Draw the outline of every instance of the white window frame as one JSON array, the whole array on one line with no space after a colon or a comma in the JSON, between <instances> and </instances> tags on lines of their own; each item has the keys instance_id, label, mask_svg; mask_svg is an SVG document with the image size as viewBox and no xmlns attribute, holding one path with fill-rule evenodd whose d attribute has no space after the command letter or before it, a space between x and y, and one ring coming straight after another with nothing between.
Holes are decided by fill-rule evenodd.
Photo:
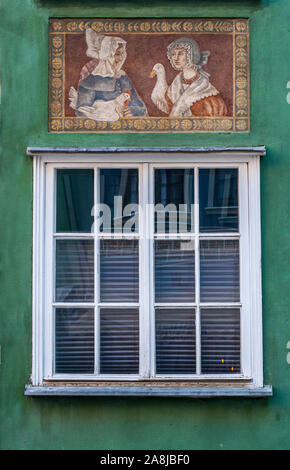
<instances>
[{"instance_id":1,"label":"white window frame","mask_svg":"<svg viewBox=\"0 0 290 470\"><path fill-rule=\"evenodd\" d=\"M254 149L192 149L178 152L173 149L150 149L141 151L126 149L113 152L108 149L93 149L89 150L65 149L29 149L28 153L34 157L33 261L33 343L31 383L26 388L26 395L41 394L67 394L59 392L64 389L68 391L67 383L75 382L73 394L100 394L102 380L109 383L109 390L103 394L119 394L115 382L122 383L124 394L139 395L142 388L149 390L143 394L160 395L157 390L163 388L164 395L199 396L233 395L254 396L271 395L272 387L263 385L262 305L261 276L260 178L260 157L266 153L264 147ZM52 311L53 289L53 220L55 192L53 174L56 168L93 168L96 166L104 168L139 168L139 202L142 206L143 198L153 204L153 168L186 168L195 166L213 168L239 168L239 195L240 233L211 234L211 237L240 238L241 273L241 296L240 303L243 307L241 327L241 351L242 373L230 375L200 375L200 358L197 357L197 374L181 376L150 375L148 371L154 371L154 333L153 308L148 308L148 302L153 306L153 300L148 298L140 282L140 376L115 376L69 375L52 373L53 325L52 316L47 313ZM153 267L153 225L145 227L140 222L140 235L141 240L145 230L149 231L146 236L150 240L140 252L140 280L145 278L146 286L151 282L150 292L153 292L153 277L151 271ZM198 249L195 249L196 276L199 275ZM182 392L181 380L189 386L192 392ZM86 392L82 382L90 382L90 393ZM143 311L150 311L151 315L149 322ZM198 234L186 234L186 238L195 238ZM197 308L196 327L199 328L199 316ZM195 176L195 190L197 195L198 182ZM93 388L98 388L99 393L92 393ZM97 382L98 387L94 387L91 382ZM198 211L195 207L195 217L198 217ZM201 381L203 392L199 392ZM162 387L157 386L161 382Z\"/></svg>"}]
</instances>

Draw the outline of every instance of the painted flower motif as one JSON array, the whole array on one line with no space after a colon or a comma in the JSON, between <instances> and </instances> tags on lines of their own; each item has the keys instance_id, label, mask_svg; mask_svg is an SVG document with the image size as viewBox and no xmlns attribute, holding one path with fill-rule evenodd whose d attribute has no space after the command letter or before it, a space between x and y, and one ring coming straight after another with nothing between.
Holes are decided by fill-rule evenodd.
<instances>
[{"instance_id":1,"label":"painted flower motif","mask_svg":"<svg viewBox=\"0 0 290 470\"><path fill-rule=\"evenodd\" d=\"M116 130L120 129L122 126L121 122L119 121L112 121L114 122L110 122L110 125L111 129Z\"/></svg>"},{"instance_id":2,"label":"painted flower motif","mask_svg":"<svg viewBox=\"0 0 290 470\"><path fill-rule=\"evenodd\" d=\"M51 83L53 88L60 88L62 83L61 79L59 78L53 78Z\"/></svg>"},{"instance_id":3,"label":"painted flower motif","mask_svg":"<svg viewBox=\"0 0 290 470\"><path fill-rule=\"evenodd\" d=\"M236 44L240 47L244 47L247 43L247 39L245 35L240 35L236 36Z\"/></svg>"},{"instance_id":4,"label":"painted flower motif","mask_svg":"<svg viewBox=\"0 0 290 470\"><path fill-rule=\"evenodd\" d=\"M164 21L161 24L161 29L163 32L167 32L171 30L171 27L169 23Z\"/></svg>"},{"instance_id":5,"label":"painted flower motif","mask_svg":"<svg viewBox=\"0 0 290 470\"><path fill-rule=\"evenodd\" d=\"M108 123L106 122L108 121L97 121L96 124L96 128L98 129L102 129L102 130L106 129Z\"/></svg>"},{"instance_id":6,"label":"painted flower motif","mask_svg":"<svg viewBox=\"0 0 290 470\"><path fill-rule=\"evenodd\" d=\"M73 129L74 125L74 123L72 119L67 119L65 122L65 128L69 130Z\"/></svg>"},{"instance_id":7,"label":"painted flower motif","mask_svg":"<svg viewBox=\"0 0 290 470\"><path fill-rule=\"evenodd\" d=\"M209 119L206 119L202 120L202 127L205 129L209 130L213 129L214 125L214 124L213 120Z\"/></svg>"},{"instance_id":8,"label":"painted flower motif","mask_svg":"<svg viewBox=\"0 0 290 470\"><path fill-rule=\"evenodd\" d=\"M134 127L138 130L144 130L146 127L146 121L141 119L138 119L134 121Z\"/></svg>"},{"instance_id":9,"label":"painted flower motif","mask_svg":"<svg viewBox=\"0 0 290 470\"><path fill-rule=\"evenodd\" d=\"M221 125L222 123L222 128L225 130L230 130L232 127L232 121L229 119L223 119Z\"/></svg>"},{"instance_id":10,"label":"painted flower motif","mask_svg":"<svg viewBox=\"0 0 290 470\"><path fill-rule=\"evenodd\" d=\"M158 128L161 129L168 129L170 126L169 120L165 119L160 119L158 123Z\"/></svg>"},{"instance_id":11,"label":"painted flower motif","mask_svg":"<svg viewBox=\"0 0 290 470\"><path fill-rule=\"evenodd\" d=\"M179 121L177 120L173 120L173 118L170 122L170 125L172 129L178 129L179 127Z\"/></svg>"},{"instance_id":12,"label":"painted flower motif","mask_svg":"<svg viewBox=\"0 0 290 470\"><path fill-rule=\"evenodd\" d=\"M53 59L52 62L52 67L55 69L60 69L62 66L62 62L61 58L57 57Z\"/></svg>"},{"instance_id":13,"label":"painted flower motif","mask_svg":"<svg viewBox=\"0 0 290 470\"><path fill-rule=\"evenodd\" d=\"M74 22L69 22L67 25L67 30L70 31L75 31L78 27L78 26L77 22L73 21Z\"/></svg>"},{"instance_id":14,"label":"painted flower motif","mask_svg":"<svg viewBox=\"0 0 290 470\"><path fill-rule=\"evenodd\" d=\"M55 102L52 102L50 106L51 110L52 113L55 114L59 114L61 111L61 103L57 101L53 101Z\"/></svg>"},{"instance_id":15,"label":"painted flower motif","mask_svg":"<svg viewBox=\"0 0 290 470\"><path fill-rule=\"evenodd\" d=\"M228 32L232 31L233 28L232 23L228 22L224 22L222 26L222 30Z\"/></svg>"},{"instance_id":16,"label":"painted flower motif","mask_svg":"<svg viewBox=\"0 0 290 470\"><path fill-rule=\"evenodd\" d=\"M236 123L236 128L241 131L244 130L248 129L247 128L247 121L245 120L237 120Z\"/></svg>"},{"instance_id":17,"label":"painted flower motif","mask_svg":"<svg viewBox=\"0 0 290 470\"><path fill-rule=\"evenodd\" d=\"M191 32L193 28L193 24L191 22L187 21L183 23L183 27L184 31L190 32L190 30Z\"/></svg>"},{"instance_id":18,"label":"painted flower motif","mask_svg":"<svg viewBox=\"0 0 290 470\"><path fill-rule=\"evenodd\" d=\"M148 22L144 22L140 24L140 30L146 32L148 32L150 29L150 23Z\"/></svg>"},{"instance_id":19,"label":"painted flower motif","mask_svg":"<svg viewBox=\"0 0 290 470\"><path fill-rule=\"evenodd\" d=\"M183 130L190 130L192 127L192 122L190 120L186 119L181 121L181 126Z\"/></svg>"},{"instance_id":20,"label":"painted flower motif","mask_svg":"<svg viewBox=\"0 0 290 470\"><path fill-rule=\"evenodd\" d=\"M102 22L98 21L92 23L91 27L94 31L99 32L103 31L104 27Z\"/></svg>"},{"instance_id":21,"label":"painted flower motif","mask_svg":"<svg viewBox=\"0 0 290 470\"><path fill-rule=\"evenodd\" d=\"M84 125L85 128L89 130L95 129L96 125L95 121L91 120L85 120Z\"/></svg>"},{"instance_id":22,"label":"painted flower motif","mask_svg":"<svg viewBox=\"0 0 290 470\"><path fill-rule=\"evenodd\" d=\"M247 106L247 100L245 96L238 96L236 99L236 104L238 108L246 108Z\"/></svg>"},{"instance_id":23,"label":"painted flower motif","mask_svg":"<svg viewBox=\"0 0 290 470\"><path fill-rule=\"evenodd\" d=\"M247 84L247 82L245 78L243 77L238 77L236 82L237 88L242 89L246 88Z\"/></svg>"},{"instance_id":24,"label":"painted flower motif","mask_svg":"<svg viewBox=\"0 0 290 470\"><path fill-rule=\"evenodd\" d=\"M60 36L56 36L55 38L54 36L52 43L53 43L53 47L56 48L60 48L62 45L62 40Z\"/></svg>"},{"instance_id":25,"label":"painted flower motif","mask_svg":"<svg viewBox=\"0 0 290 470\"><path fill-rule=\"evenodd\" d=\"M62 30L62 23L59 21L55 21L57 22L53 22L52 27L54 31L58 31Z\"/></svg>"},{"instance_id":26,"label":"painted flower motif","mask_svg":"<svg viewBox=\"0 0 290 470\"><path fill-rule=\"evenodd\" d=\"M245 32L247 29L247 24L244 22L238 22L236 25L236 30L240 32Z\"/></svg>"},{"instance_id":27,"label":"painted flower motif","mask_svg":"<svg viewBox=\"0 0 290 470\"><path fill-rule=\"evenodd\" d=\"M125 128L129 127L127 128L131 129L135 126L133 126L134 122L132 119L127 119L123 121L123 127Z\"/></svg>"},{"instance_id":28,"label":"painted flower motif","mask_svg":"<svg viewBox=\"0 0 290 470\"><path fill-rule=\"evenodd\" d=\"M116 32L120 32L120 33L124 32L125 28L125 25L124 24L120 22L116 22L115 24L114 22L114 31Z\"/></svg>"},{"instance_id":29,"label":"painted flower motif","mask_svg":"<svg viewBox=\"0 0 290 470\"><path fill-rule=\"evenodd\" d=\"M240 67L246 67L247 65L247 59L243 56L241 56L237 58L236 61L237 65Z\"/></svg>"},{"instance_id":30,"label":"painted flower motif","mask_svg":"<svg viewBox=\"0 0 290 470\"><path fill-rule=\"evenodd\" d=\"M193 119L192 122L192 129L195 130L200 130L201 126L201 122L197 119Z\"/></svg>"},{"instance_id":31,"label":"painted flower motif","mask_svg":"<svg viewBox=\"0 0 290 470\"><path fill-rule=\"evenodd\" d=\"M61 120L57 119L59 120L52 120L51 123L51 128L52 130L57 131L61 130L62 126Z\"/></svg>"},{"instance_id":32,"label":"painted flower motif","mask_svg":"<svg viewBox=\"0 0 290 470\"><path fill-rule=\"evenodd\" d=\"M204 26L204 30L207 31L213 31L214 27L214 26L213 22L209 21L205 23Z\"/></svg>"}]
</instances>

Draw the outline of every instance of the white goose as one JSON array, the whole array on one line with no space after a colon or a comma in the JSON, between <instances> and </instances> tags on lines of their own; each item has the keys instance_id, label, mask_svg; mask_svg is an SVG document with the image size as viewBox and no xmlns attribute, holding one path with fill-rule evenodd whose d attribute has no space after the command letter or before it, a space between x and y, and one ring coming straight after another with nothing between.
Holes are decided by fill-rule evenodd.
<instances>
[{"instance_id":1,"label":"white goose","mask_svg":"<svg viewBox=\"0 0 290 470\"><path fill-rule=\"evenodd\" d=\"M76 109L77 100L78 94L77 90L73 87L70 87L69 94L70 107L73 107L71 108Z\"/></svg>"},{"instance_id":2,"label":"white goose","mask_svg":"<svg viewBox=\"0 0 290 470\"><path fill-rule=\"evenodd\" d=\"M92 106L87 106L79 107L78 110L90 119L100 121L115 121L124 116L124 107L126 107L131 98L129 92L124 92L113 100L108 101L98 100L95 101Z\"/></svg>"},{"instance_id":3,"label":"white goose","mask_svg":"<svg viewBox=\"0 0 290 470\"><path fill-rule=\"evenodd\" d=\"M151 98L153 102L159 109L165 113L169 113L168 105L165 98L165 94L167 90L168 86L166 79L165 69L163 65L157 62L154 66L151 72L150 77L152 78L157 75L157 80L154 88L151 95Z\"/></svg>"}]
</instances>

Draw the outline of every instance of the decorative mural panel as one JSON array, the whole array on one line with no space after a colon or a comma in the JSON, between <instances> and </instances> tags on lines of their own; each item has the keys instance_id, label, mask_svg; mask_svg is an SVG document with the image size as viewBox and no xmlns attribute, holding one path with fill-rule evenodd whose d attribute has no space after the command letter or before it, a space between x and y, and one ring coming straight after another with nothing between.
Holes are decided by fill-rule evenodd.
<instances>
[{"instance_id":1,"label":"decorative mural panel","mask_svg":"<svg viewBox=\"0 0 290 470\"><path fill-rule=\"evenodd\" d=\"M249 27L247 19L107 19L69 19L51 18L49 30L49 131L60 133L105 133L132 133L140 132L144 133L249 132Z\"/></svg>"}]
</instances>

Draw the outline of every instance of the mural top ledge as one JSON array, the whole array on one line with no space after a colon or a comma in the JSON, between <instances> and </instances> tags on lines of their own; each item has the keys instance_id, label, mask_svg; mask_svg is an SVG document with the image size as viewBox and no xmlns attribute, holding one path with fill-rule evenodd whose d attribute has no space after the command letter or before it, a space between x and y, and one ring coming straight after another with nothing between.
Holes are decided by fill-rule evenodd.
<instances>
[{"instance_id":1,"label":"mural top ledge","mask_svg":"<svg viewBox=\"0 0 290 470\"><path fill-rule=\"evenodd\" d=\"M223 153L239 153L256 156L255 155L266 156L266 150L265 146L256 146L254 147L27 147L27 156L36 156L41 154L56 153L67 153L71 154L88 153L133 153L149 152L176 153L212 153L216 154Z\"/></svg>"}]
</instances>

